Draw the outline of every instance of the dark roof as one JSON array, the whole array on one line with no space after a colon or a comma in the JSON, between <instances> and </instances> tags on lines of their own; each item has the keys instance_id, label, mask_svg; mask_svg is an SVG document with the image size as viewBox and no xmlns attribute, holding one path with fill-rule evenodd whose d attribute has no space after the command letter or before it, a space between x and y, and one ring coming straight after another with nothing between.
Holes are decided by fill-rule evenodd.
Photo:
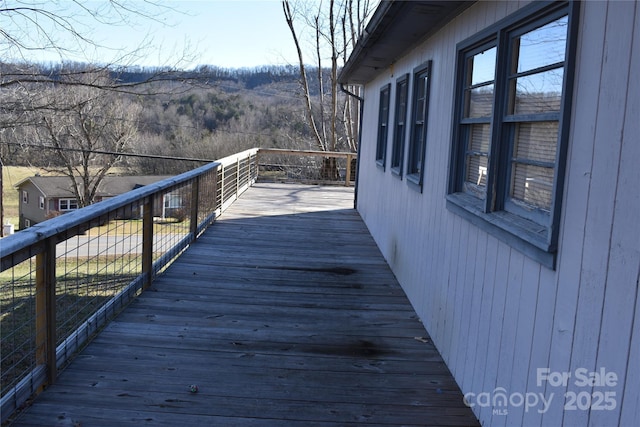
<instances>
[{"instance_id":1,"label":"dark roof","mask_svg":"<svg viewBox=\"0 0 640 427\"><path fill-rule=\"evenodd\" d=\"M98 189L97 196L104 197L110 197L125 193L139 187L157 182L169 176L155 176L106 176L101 183ZM25 182L30 181L40 190L45 197L75 197L71 187L70 178L66 176L34 176L23 180L15 186L19 189Z\"/></svg>"},{"instance_id":2,"label":"dark roof","mask_svg":"<svg viewBox=\"0 0 640 427\"><path fill-rule=\"evenodd\" d=\"M475 1L446 1L382 1L379 5L354 49L339 75L338 79L341 84L364 84L373 79L381 70L385 69L444 26Z\"/></svg>"}]
</instances>

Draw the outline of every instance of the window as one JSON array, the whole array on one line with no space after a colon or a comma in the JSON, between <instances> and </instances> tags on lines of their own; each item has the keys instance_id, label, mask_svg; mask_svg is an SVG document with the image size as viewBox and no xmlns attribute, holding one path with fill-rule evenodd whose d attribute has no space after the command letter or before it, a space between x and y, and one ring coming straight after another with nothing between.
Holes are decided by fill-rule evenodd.
<instances>
[{"instance_id":1,"label":"window","mask_svg":"<svg viewBox=\"0 0 640 427\"><path fill-rule=\"evenodd\" d=\"M62 211L69 211L78 209L77 199L60 199L59 202L59 210Z\"/></svg>"},{"instance_id":2,"label":"window","mask_svg":"<svg viewBox=\"0 0 640 427\"><path fill-rule=\"evenodd\" d=\"M426 141L430 72L430 62L414 70L414 85L412 105L411 137L409 145L407 172L407 177L409 181L422 187L426 146Z\"/></svg>"},{"instance_id":3,"label":"window","mask_svg":"<svg viewBox=\"0 0 640 427\"><path fill-rule=\"evenodd\" d=\"M24 204L28 204L29 196L28 198L29 194L26 190L23 190L22 193L22 201Z\"/></svg>"},{"instance_id":4,"label":"window","mask_svg":"<svg viewBox=\"0 0 640 427\"><path fill-rule=\"evenodd\" d=\"M168 194L164 195L164 208L169 209L182 207L182 199L180 195L176 194Z\"/></svg>"},{"instance_id":5,"label":"window","mask_svg":"<svg viewBox=\"0 0 640 427\"><path fill-rule=\"evenodd\" d=\"M494 79L495 74L496 48L495 43L478 47L466 55L464 67L463 111L461 121L461 135L465 142L465 174L462 183L462 190L480 199L485 199L488 156L489 152L491 120L493 109Z\"/></svg>"},{"instance_id":6,"label":"window","mask_svg":"<svg viewBox=\"0 0 640 427\"><path fill-rule=\"evenodd\" d=\"M43 196L39 196L39 208L43 210L44 210L45 206L45 198Z\"/></svg>"},{"instance_id":7,"label":"window","mask_svg":"<svg viewBox=\"0 0 640 427\"><path fill-rule=\"evenodd\" d=\"M376 153L376 161L379 166L385 167L388 132L388 123L390 99L390 84L388 84L381 89L380 94L379 113L377 142Z\"/></svg>"},{"instance_id":8,"label":"window","mask_svg":"<svg viewBox=\"0 0 640 427\"><path fill-rule=\"evenodd\" d=\"M448 204L450 208L497 235L546 265L554 267L567 144L576 31L572 16L577 16L577 2L561 2L550 5L535 3L519 11L516 18L508 18L458 46L457 85Z\"/></svg>"},{"instance_id":9,"label":"window","mask_svg":"<svg viewBox=\"0 0 640 427\"><path fill-rule=\"evenodd\" d=\"M402 171L404 150L406 129L405 125L407 114L408 82L409 81L408 74L407 74L397 79L396 84L396 94L394 131L392 153L391 166L392 172L399 176L402 176Z\"/></svg>"},{"instance_id":10,"label":"window","mask_svg":"<svg viewBox=\"0 0 640 427\"><path fill-rule=\"evenodd\" d=\"M183 200L180 194L165 194L163 197L163 203L162 218L166 218L170 217L177 218L185 218L186 213L184 209L182 204Z\"/></svg>"}]
</instances>

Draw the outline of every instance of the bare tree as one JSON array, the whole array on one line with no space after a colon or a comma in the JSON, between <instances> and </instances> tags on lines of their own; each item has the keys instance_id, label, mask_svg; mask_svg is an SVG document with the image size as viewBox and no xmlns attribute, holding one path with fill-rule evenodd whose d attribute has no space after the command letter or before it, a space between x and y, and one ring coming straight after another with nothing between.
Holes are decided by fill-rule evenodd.
<instances>
[{"instance_id":1,"label":"bare tree","mask_svg":"<svg viewBox=\"0 0 640 427\"><path fill-rule=\"evenodd\" d=\"M137 25L149 21L164 22L171 14L180 13L177 9L157 0L148 0L137 2L125 0L108 0L100 2L88 2L81 0L49 1L34 0L2 0L0 4L0 53L4 61L18 63L28 63L33 52L47 52L54 62L63 61L73 56L80 62L94 63L96 62L129 63L154 48L149 36L145 37L139 48L129 51L113 45L106 45L92 37L93 29L99 25L107 25L117 30L117 27ZM99 47L101 52L112 52L114 60L110 61L103 57L97 58L96 53Z\"/></svg>"},{"instance_id":2,"label":"bare tree","mask_svg":"<svg viewBox=\"0 0 640 427\"><path fill-rule=\"evenodd\" d=\"M42 142L53 148L55 166L60 166L63 174L70 178L70 184L81 208L93 203L102 180L109 171L121 158L120 153L125 153L136 136L141 107L126 98L88 86L63 86L48 89L46 95L50 97L49 104L53 107L47 111L39 110L36 114L41 118L35 128L37 137ZM105 75L100 76L88 75L87 79L107 85L109 77Z\"/></svg>"},{"instance_id":3,"label":"bare tree","mask_svg":"<svg viewBox=\"0 0 640 427\"><path fill-rule=\"evenodd\" d=\"M305 101L307 121L312 130L316 146L321 150L328 151L344 150L357 151L357 128L359 109L351 97L342 95L337 78L339 69L344 63L364 29L368 17L372 11L372 6L369 0L328 0L315 3L316 8L312 9L301 0L293 4L288 0L282 0L283 12L297 50L303 96ZM304 49L301 35L305 29L313 32L313 55L317 72L317 78L320 89L318 96L313 96L310 90L308 70L313 66L308 65ZM303 21L303 30L296 26L297 18ZM349 92L357 92L358 88L349 88Z\"/></svg>"},{"instance_id":4,"label":"bare tree","mask_svg":"<svg viewBox=\"0 0 640 427\"><path fill-rule=\"evenodd\" d=\"M50 112L53 108L41 94L41 85L51 83L72 86L86 86L107 91L132 92L147 82L133 84L123 83L112 79L104 80L87 80L84 75L89 71L94 76L106 71L113 73L116 68L114 64L126 66L148 52L151 40L147 37L138 48L131 51L124 51L112 46L103 46L91 38L93 25L99 24L118 25L131 25L137 19L163 21L164 14L177 12L171 6L152 0L133 2L122 0L112 0L91 3L78 0L71 0L67 2L34 0L2 0L0 4L0 86L3 95L0 101L0 138L3 132L16 133L21 126L33 126L34 122L27 122L39 116L33 112ZM71 54L81 55L86 63L99 62L103 64L76 70L68 68L63 72L44 74L29 63L30 54L34 51L56 52L61 62ZM92 54L97 48L110 47L115 56L109 62ZM166 68L148 81L154 81L174 78ZM0 222L3 222L3 204L0 196ZM0 159L0 178L2 175L2 159Z\"/></svg>"},{"instance_id":5,"label":"bare tree","mask_svg":"<svg viewBox=\"0 0 640 427\"><path fill-rule=\"evenodd\" d=\"M137 92L142 88L149 91L149 83L167 80L175 80L180 66L195 59L186 46L182 52L156 68L157 72L143 81L124 82L116 78L107 81L86 79L85 74L98 75L102 72L108 72L113 76L127 69L138 60L152 52L166 51L155 44L150 35L145 36L137 48L127 49L114 45L106 45L90 36L95 25L108 25L116 31L118 27L137 25L146 21L169 22L170 15L182 13L165 2L150 0L135 2L124 0L109 0L101 2L87 2L79 0L60 1L24 0L3 0L0 5L0 89L54 82L60 85L85 85L105 90L128 93ZM49 66L45 72L42 66L33 65L31 58L34 52L47 53L58 66ZM32 107L38 105L30 101Z\"/></svg>"}]
</instances>

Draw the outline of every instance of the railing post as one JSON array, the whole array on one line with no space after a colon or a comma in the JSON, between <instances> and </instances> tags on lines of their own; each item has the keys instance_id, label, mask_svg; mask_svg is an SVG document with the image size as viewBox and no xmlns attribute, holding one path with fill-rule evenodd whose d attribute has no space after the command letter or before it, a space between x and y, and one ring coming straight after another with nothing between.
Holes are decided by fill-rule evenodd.
<instances>
[{"instance_id":1,"label":"railing post","mask_svg":"<svg viewBox=\"0 0 640 427\"><path fill-rule=\"evenodd\" d=\"M220 165L221 172L220 173L220 206L221 212L224 205L225 197L225 174L226 168L224 165Z\"/></svg>"},{"instance_id":2,"label":"railing post","mask_svg":"<svg viewBox=\"0 0 640 427\"><path fill-rule=\"evenodd\" d=\"M347 154L346 161L346 171L345 182L345 186L350 186L351 165L351 154Z\"/></svg>"},{"instance_id":3,"label":"railing post","mask_svg":"<svg viewBox=\"0 0 640 427\"><path fill-rule=\"evenodd\" d=\"M190 226L190 232L195 240L197 232L198 227L199 199L199 186L200 178L196 177L191 184L191 203Z\"/></svg>"},{"instance_id":4,"label":"railing post","mask_svg":"<svg viewBox=\"0 0 640 427\"><path fill-rule=\"evenodd\" d=\"M259 174L259 163L260 149L258 149L255 154L254 158L255 164L255 171L252 177L253 182L257 181Z\"/></svg>"},{"instance_id":5,"label":"railing post","mask_svg":"<svg viewBox=\"0 0 640 427\"><path fill-rule=\"evenodd\" d=\"M56 248L54 238L50 238L44 241L45 248L44 251L36 255L36 292L35 296L36 312L36 365L46 365L47 384L52 384L56 381L57 371L56 348Z\"/></svg>"},{"instance_id":6,"label":"railing post","mask_svg":"<svg viewBox=\"0 0 640 427\"><path fill-rule=\"evenodd\" d=\"M237 199L239 195L240 185L240 175L241 171L240 164L240 159L238 156L236 163L236 186L235 199Z\"/></svg>"},{"instance_id":7,"label":"railing post","mask_svg":"<svg viewBox=\"0 0 640 427\"><path fill-rule=\"evenodd\" d=\"M153 273L153 204L154 196L150 196L145 199L143 206L143 231L142 254L142 266L143 284L142 288L145 289L151 285Z\"/></svg>"}]
</instances>

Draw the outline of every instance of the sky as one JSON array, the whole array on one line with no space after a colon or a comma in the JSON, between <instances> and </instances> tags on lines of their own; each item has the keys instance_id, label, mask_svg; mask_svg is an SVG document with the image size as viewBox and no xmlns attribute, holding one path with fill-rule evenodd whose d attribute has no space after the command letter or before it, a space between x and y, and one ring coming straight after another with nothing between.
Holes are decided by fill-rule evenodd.
<instances>
[{"instance_id":1,"label":"sky","mask_svg":"<svg viewBox=\"0 0 640 427\"><path fill-rule=\"evenodd\" d=\"M126 0L122 2L140 10L143 14L126 14L126 24L108 6L108 1L79 1L89 9L99 11L101 17L99 21L95 20L74 2L69 0L60 0L51 7L55 13L68 18L74 29L95 43L85 44L80 42L61 27L53 25L41 17L39 22L47 36L53 35L56 45L65 47L66 51L22 49L18 54L2 49L3 56L20 56L24 59L40 62L58 62L62 59L83 62L119 63L147 66L177 66L187 69L203 64L229 68L253 67L263 65L297 64L297 55L291 34L285 20L280 0L165 0L156 2L158 6L152 6L141 0ZM34 23L0 14L0 28L11 28L24 40L31 38L33 43L38 43L32 30L25 30ZM137 51L137 55L123 57L123 52ZM153 19L146 18L144 14L153 15ZM32 0L40 5L48 3ZM7 7L12 0L6 0Z\"/></svg>"}]
</instances>

